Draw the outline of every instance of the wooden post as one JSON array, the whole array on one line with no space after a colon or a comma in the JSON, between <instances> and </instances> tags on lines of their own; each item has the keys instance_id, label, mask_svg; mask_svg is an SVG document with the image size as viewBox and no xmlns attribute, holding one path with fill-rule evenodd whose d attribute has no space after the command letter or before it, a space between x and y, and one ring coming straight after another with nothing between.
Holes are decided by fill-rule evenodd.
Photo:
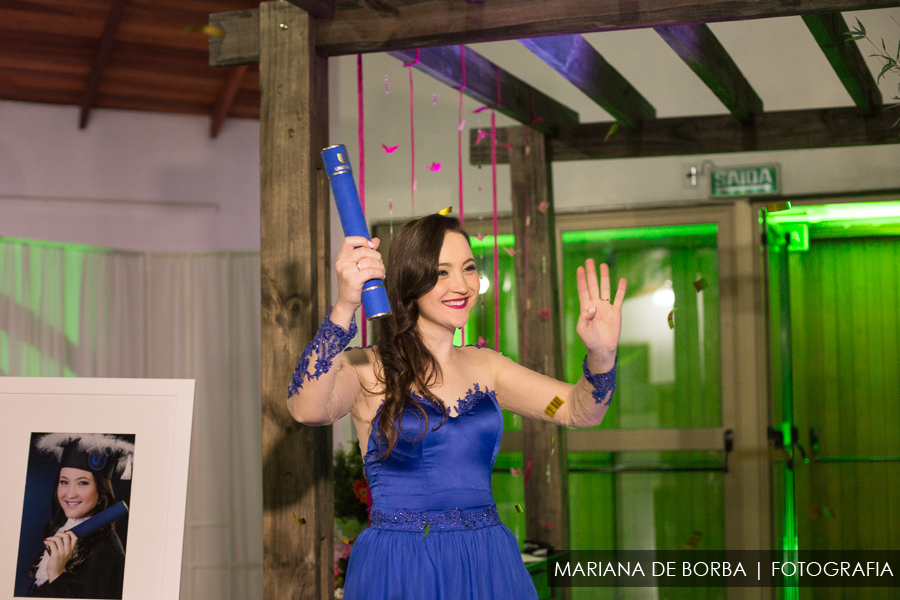
<instances>
[{"instance_id":1,"label":"wooden post","mask_svg":"<svg viewBox=\"0 0 900 600\"><path fill-rule=\"evenodd\" d=\"M533 370L555 378L562 374L561 337L559 322L559 297L550 163L547 159L545 136L541 133L522 126L509 128L511 178L512 182L518 324L519 332L519 363ZM523 458L526 465L531 462L530 478L525 485L526 519L527 539L550 544L557 550L569 548L568 487L566 429L546 422L525 419L523 425Z\"/></svg>"},{"instance_id":2,"label":"wooden post","mask_svg":"<svg viewBox=\"0 0 900 600\"><path fill-rule=\"evenodd\" d=\"M329 261L328 195L318 152L328 144L327 60L315 55L314 20L307 13L286 1L262 2L259 13L261 114L260 119L261 185L262 364L264 597L269 600L306 599L324 600L333 597L333 527L332 434L330 427L307 427L294 422L286 408L287 388L296 362L324 316L330 294ZM302 526L294 520L292 513L306 521Z\"/></svg>"}]
</instances>

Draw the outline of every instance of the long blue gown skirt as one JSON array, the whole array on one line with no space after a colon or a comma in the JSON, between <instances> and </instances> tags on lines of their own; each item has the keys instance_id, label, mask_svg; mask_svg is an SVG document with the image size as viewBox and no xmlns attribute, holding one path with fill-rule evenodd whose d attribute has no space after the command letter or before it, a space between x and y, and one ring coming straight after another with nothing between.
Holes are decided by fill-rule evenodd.
<instances>
[{"instance_id":1,"label":"long blue gown skirt","mask_svg":"<svg viewBox=\"0 0 900 600\"><path fill-rule=\"evenodd\" d=\"M397 444L388 459L378 460L377 432L373 425L365 460L365 471L372 493L371 526L360 534L352 549L344 587L345 600L537 600L537 595L531 576L524 565L513 533L499 521L491 490L491 472L499 450L503 425L502 414L493 391L479 389L477 384L458 404L459 415L437 427L441 420L440 409L417 397L429 415L429 432L417 442L425 424L418 412L404 412Z\"/></svg>"}]
</instances>

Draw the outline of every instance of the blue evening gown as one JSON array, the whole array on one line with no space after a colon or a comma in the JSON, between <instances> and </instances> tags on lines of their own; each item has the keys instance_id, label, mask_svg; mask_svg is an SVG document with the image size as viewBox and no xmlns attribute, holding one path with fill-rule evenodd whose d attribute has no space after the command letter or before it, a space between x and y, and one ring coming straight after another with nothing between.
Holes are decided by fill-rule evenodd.
<instances>
[{"instance_id":1,"label":"blue evening gown","mask_svg":"<svg viewBox=\"0 0 900 600\"><path fill-rule=\"evenodd\" d=\"M503 426L502 414L494 392L476 386L457 404L458 417L449 417L441 427L441 410L424 399L417 397L429 416L429 432L416 443L425 423L418 412L404 412L396 447L386 460L379 460L376 425L381 411L376 415L365 458L365 471L372 493L371 526L358 536L351 553L344 588L345 600L529 600L538 598L532 579L524 565L513 533L499 520L491 489L491 472L499 450Z\"/></svg>"}]
</instances>

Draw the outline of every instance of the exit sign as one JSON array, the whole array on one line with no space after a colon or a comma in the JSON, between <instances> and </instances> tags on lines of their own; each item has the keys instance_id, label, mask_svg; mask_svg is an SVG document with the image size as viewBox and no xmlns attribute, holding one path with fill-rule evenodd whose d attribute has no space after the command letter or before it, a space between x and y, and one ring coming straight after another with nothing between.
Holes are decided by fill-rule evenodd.
<instances>
[{"instance_id":1,"label":"exit sign","mask_svg":"<svg viewBox=\"0 0 900 600\"><path fill-rule=\"evenodd\" d=\"M749 166L751 167L714 168L711 173L711 197L772 195L780 193L780 180L777 166Z\"/></svg>"}]
</instances>

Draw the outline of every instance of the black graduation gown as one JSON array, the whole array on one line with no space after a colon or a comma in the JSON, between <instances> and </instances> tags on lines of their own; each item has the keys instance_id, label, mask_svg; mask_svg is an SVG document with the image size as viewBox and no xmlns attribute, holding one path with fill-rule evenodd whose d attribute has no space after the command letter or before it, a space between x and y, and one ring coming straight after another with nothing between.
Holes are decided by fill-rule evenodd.
<instances>
[{"instance_id":1,"label":"black graduation gown","mask_svg":"<svg viewBox=\"0 0 900 600\"><path fill-rule=\"evenodd\" d=\"M114 531L110 531L98 539L91 552L72 574L68 570L51 582L46 582L38 587L32 585L29 591L30 597L61 598L122 599L125 553L120 539Z\"/></svg>"}]
</instances>

